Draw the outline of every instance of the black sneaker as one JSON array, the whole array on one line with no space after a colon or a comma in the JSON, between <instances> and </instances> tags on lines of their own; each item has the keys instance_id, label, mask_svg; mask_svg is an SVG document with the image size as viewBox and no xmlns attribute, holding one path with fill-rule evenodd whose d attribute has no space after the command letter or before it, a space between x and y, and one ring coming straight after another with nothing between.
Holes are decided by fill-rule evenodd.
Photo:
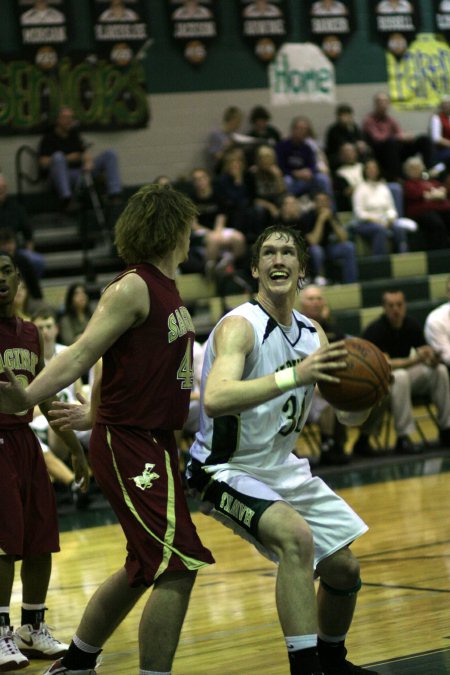
<instances>
[{"instance_id":1,"label":"black sneaker","mask_svg":"<svg viewBox=\"0 0 450 675\"><path fill-rule=\"evenodd\" d=\"M414 445L408 436L398 436L395 448L395 453L400 454L406 455L413 454L418 454L423 452L423 448L419 445Z\"/></svg>"},{"instance_id":2,"label":"black sneaker","mask_svg":"<svg viewBox=\"0 0 450 675\"><path fill-rule=\"evenodd\" d=\"M344 644L340 643L331 648L324 642L318 639L318 647L319 655L324 675L380 675L377 671L357 666L346 660L347 650Z\"/></svg>"},{"instance_id":3,"label":"black sneaker","mask_svg":"<svg viewBox=\"0 0 450 675\"><path fill-rule=\"evenodd\" d=\"M74 504L77 510L84 510L88 508L91 501L91 497L89 492L82 492L79 487L75 481L73 481L70 486L70 492L73 504Z\"/></svg>"},{"instance_id":4,"label":"black sneaker","mask_svg":"<svg viewBox=\"0 0 450 675\"><path fill-rule=\"evenodd\" d=\"M368 435L361 434L355 443L354 443L352 451L355 456L368 457L376 457L380 454L371 446Z\"/></svg>"},{"instance_id":5,"label":"black sneaker","mask_svg":"<svg viewBox=\"0 0 450 675\"><path fill-rule=\"evenodd\" d=\"M440 430L440 435L439 433L440 439L440 445L446 448L450 448L450 428Z\"/></svg>"}]
</instances>

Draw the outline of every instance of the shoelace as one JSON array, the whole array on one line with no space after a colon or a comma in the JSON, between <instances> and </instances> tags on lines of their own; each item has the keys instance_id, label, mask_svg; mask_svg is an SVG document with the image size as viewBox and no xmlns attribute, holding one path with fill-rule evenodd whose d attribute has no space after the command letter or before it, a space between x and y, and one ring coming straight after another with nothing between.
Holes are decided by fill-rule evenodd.
<instances>
[{"instance_id":1,"label":"shoelace","mask_svg":"<svg viewBox=\"0 0 450 675\"><path fill-rule=\"evenodd\" d=\"M4 635L0 637L0 651L6 652L9 655L14 655L18 653L18 649L11 634L9 635Z\"/></svg>"}]
</instances>

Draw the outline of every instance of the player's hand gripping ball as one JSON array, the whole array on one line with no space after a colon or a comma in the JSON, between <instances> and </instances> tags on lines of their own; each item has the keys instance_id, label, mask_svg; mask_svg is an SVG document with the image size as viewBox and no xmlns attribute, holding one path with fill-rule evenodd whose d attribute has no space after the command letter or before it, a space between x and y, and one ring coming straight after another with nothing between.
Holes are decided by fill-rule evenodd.
<instances>
[{"instance_id":1,"label":"player's hand gripping ball","mask_svg":"<svg viewBox=\"0 0 450 675\"><path fill-rule=\"evenodd\" d=\"M370 408L382 400L388 392L391 379L391 367L383 354L372 342L359 338L347 338L344 345L348 351L347 362L347 368L333 371L333 375L340 379L339 383L327 382L323 381L319 382L319 388L322 395L328 402L338 409L345 411L360 411Z\"/></svg>"}]
</instances>

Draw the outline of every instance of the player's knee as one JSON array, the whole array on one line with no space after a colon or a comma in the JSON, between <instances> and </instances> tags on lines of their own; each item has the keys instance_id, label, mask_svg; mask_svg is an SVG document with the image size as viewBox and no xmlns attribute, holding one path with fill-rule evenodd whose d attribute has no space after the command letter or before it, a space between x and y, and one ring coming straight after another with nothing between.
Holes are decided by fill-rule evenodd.
<instances>
[{"instance_id":1,"label":"player's knee","mask_svg":"<svg viewBox=\"0 0 450 675\"><path fill-rule=\"evenodd\" d=\"M341 590L345 590L354 589L360 585L360 565L358 560L352 553L349 548L342 549L320 563L317 570L326 588L328 586L334 589Z\"/></svg>"}]
</instances>

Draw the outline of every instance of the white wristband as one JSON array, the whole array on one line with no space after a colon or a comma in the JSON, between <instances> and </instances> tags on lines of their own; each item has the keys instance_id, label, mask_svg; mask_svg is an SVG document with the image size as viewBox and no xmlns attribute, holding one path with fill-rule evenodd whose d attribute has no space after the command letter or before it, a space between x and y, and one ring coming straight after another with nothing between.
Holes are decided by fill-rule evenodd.
<instances>
[{"instance_id":1,"label":"white wristband","mask_svg":"<svg viewBox=\"0 0 450 675\"><path fill-rule=\"evenodd\" d=\"M275 373L275 382L280 391L284 392L292 389L296 387L297 385L295 370L295 367L291 367L282 370Z\"/></svg>"}]
</instances>

